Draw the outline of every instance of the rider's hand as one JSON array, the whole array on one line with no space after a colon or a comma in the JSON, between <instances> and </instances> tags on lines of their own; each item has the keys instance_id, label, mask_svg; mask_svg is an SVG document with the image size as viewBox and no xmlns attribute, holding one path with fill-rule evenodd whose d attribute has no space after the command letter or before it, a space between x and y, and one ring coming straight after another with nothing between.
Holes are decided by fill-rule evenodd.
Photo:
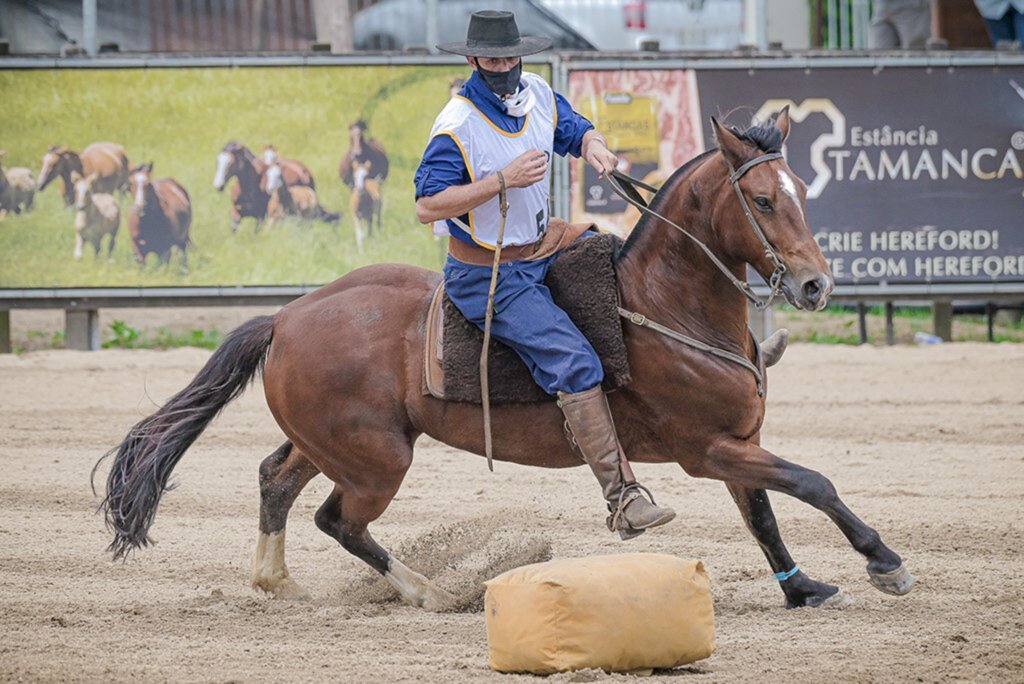
<instances>
[{"instance_id":1,"label":"rider's hand","mask_svg":"<svg viewBox=\"0 0 1024 684\"><path fill-rule=\"evenodd\" d=\"M610 173L616 169L618 162L617 156L609 150L603 138L595 136L588 141L585 152L585 160L598 172L599 176L604 176Z\"/></svg>"},{"instance_id":2,"label":"rider's hand","mask_svg":"<svg viewBox=\"0 0 1024 684\"><path fill-rule=\"evenodd\" d=\"M540 151L535 149L523 153L501 170L507 187L512 188L529 186L543 179L547 171L548 164L546 155Z\"/></svg>"}]
</instances>

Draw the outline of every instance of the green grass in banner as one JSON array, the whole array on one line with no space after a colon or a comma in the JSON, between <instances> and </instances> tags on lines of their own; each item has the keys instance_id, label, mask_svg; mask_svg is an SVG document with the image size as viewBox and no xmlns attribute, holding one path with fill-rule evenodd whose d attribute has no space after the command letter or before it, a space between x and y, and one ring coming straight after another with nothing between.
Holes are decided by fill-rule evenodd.
<instances>
[{"instance_id":1,"label":"green grass in banner","mask_svg":"<svg viewBox=\"0 0 1024 684\"><path fill-rule=\"evenodd\" d=\"M154 161L154 177L174 177L191 194L193 217L187 273L176 254L168 267L159 265L154 254L142 270L135 264L128 230L129 198L121 198L122 222L112 260L94 259L89 244L81 261L72 259L75 237L73 212L63 207L58 181L36 196L36 211L0 221L0 288L119 286L323 284L357 266L394 260L439 269L445 249L415 217L412 179L434 118L447 100L449 79L468 76L467 66L448 66L11 70L0 70L0 149L5 149L4 167L27 166L37 174L45 150L58 143L79 152L96 140L123 144L132 164ZM290 220L256 232L253 219L244 219L237 234L230 233L230 190L218 194L212 186L217 154L228 140L238 140L259 155L265 144L274 143L282 156L301 160L313 171L321 204L329 211L343 214L339 226ZM391 173L384 186L383 234L365 242L363 254L357 254L347 190L338 177L338 163L349 146L347 126L360 117L368 120L369 134L384 143L391 161Z\"/></svg>"}]
</instances>

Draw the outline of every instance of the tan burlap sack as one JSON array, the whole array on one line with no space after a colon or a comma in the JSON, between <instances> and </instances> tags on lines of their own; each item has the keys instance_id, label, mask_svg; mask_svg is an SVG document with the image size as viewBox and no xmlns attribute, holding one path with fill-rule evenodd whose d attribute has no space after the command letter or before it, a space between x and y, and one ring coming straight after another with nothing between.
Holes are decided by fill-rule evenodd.
<instances>
[{"instance_id":1,"label":"tan burlap sack","mask_svg":"<svg viewBox=\"0 0 1024 684\"><path fill-rule=\"evenodd\" d=\"M525 566L506 572L486 583L485 608L490 667L501 672L527 672L543 674L589 668L622 672L656 668L669 668L708 657L714 650L714 615L708 576L701 562L662 554L640 553L558 560Z\"/></svg>"}]
</instances>

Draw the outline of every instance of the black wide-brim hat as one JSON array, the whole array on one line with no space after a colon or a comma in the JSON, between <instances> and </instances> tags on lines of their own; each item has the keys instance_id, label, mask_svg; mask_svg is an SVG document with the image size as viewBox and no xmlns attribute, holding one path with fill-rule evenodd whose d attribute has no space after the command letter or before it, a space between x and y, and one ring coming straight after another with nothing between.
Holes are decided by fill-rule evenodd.
<instances>
[{"instance_id":1,"label":"black wide-brim hat","mask_svg":"<svg viewBox=\"0 0 1024 684\"><path fill-rule=\"evenodd\" d=\"M508 11L480 10L471 15L467 33L467 41L441 44L435 46L442 51L470 57L518 57L541 52L551 47L552 42L549 38L521 36L513 13Z\"/></svg>"}]
</instances>

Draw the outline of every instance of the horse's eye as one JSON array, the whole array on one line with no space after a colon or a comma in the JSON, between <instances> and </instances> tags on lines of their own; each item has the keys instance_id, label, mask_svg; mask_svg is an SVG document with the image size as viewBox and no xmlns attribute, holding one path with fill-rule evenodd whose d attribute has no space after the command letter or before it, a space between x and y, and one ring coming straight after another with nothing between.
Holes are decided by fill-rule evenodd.
<instances>
[{"instance_id":1,"label":"horse's eye","mask_svg":"<svg viewBox=\"0 0 1024 684\"><path fill-rule=\"evenodd\" d=\"M771 201L767 198L763 196L757 196L754 200L756 206L761 212L767 213L772 211L772 205Z\"/></svg>"}]
</instances>

